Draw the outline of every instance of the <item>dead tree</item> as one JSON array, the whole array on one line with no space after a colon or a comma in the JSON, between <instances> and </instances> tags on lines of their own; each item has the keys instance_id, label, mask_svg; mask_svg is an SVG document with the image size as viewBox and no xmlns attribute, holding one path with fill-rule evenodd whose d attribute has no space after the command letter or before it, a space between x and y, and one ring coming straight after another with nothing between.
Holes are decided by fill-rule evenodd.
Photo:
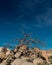
<instances>
[{"instance_id":1,"label":"dead tree","mask_svg":"<svg viewBox=\"0 0 52 65\"><path fill-rule=\"evenodd\" d=\"M37 39L33 39L31 36L30 38L31 34L24 34L24 38L17 38L13 40L14 42L18 41L17 46L18 47L19 46L20 48L21 45L25 45L30 48L30 47L33 48L32 45L34 46L34 47L38 44L42 46L45 46L44 43ZM5 47L10 48L14 48L16 47L9 44L11 43L7 42L8 43L3 46Z\"/></svg>"}]
</instances>

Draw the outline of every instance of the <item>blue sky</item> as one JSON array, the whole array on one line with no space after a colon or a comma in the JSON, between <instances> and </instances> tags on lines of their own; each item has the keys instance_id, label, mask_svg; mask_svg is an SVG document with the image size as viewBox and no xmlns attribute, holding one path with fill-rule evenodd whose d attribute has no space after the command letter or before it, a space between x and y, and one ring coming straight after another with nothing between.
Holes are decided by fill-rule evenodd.
<instances>
[{"instance_id":1,"label":"blue sky","mask_svg":"<svg viewBox=\"0 0 52 65\"><path fill-rule=\"evenodd\" d=\"M30 32L32 33L32 37L37 37L44 42L46 43L44 44L47 44L46 48L43 49L51 49L52 47L52 0L0 0L0 45L1 45L9 40L11 40L17 37L20 37L21 35L21 31Z\"/></svg>"}]
</instances>

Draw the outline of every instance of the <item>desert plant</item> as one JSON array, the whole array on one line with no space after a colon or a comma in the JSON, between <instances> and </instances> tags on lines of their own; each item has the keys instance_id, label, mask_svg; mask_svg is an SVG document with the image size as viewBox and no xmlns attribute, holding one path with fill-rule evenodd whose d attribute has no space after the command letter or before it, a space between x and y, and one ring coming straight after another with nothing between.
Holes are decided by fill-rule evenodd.
<instances>
[{"instance_id":1,"label":"desert plant","mask_svg":"<svg viewBox=\"0 0 52 65\"><path fill-rule=\"evenodd\" d=\"M50 65L47 63L45 64L37 63L37 65Z\"/></svg>"},{"instance_id":2,"label":"desert plant","mask_svg":"<svg viewBox=\"0 0 52 65\"><path fill-rule=\"evenodd\" d=\"M50 61L49 59L50 64L52 64L52 58Z\"/></svg>"},{"instance_id":3,"label":"desert plant","mask_svg":"<svg viewBox=\"0 0 52 65\"><path fill-rule=\"evenodd\" d=\"M38 63L36 64L38 65L42 65L44 64Z\"/></svg>"}]
</instances>

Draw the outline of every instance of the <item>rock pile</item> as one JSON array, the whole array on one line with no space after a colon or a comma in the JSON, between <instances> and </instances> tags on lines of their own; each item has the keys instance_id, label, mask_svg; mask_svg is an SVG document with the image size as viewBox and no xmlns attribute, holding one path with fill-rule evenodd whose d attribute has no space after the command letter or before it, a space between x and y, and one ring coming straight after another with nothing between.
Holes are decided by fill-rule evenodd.
<instances>
[{"instance_id":1,"label":"rock pile","mask_svg":"<svg viewBox=\"0 0 52 65\"><path fill-rule=\"evenodd\" d=\"M27 46L23 44L18 45L14 50L12 50L6 48L0 47L0 65L38 65L40 63L42 65L46 65L47 63L50 64L47 51L38 49L38 48L31 49L27 48Z\"/></svg>"}]
</instances>

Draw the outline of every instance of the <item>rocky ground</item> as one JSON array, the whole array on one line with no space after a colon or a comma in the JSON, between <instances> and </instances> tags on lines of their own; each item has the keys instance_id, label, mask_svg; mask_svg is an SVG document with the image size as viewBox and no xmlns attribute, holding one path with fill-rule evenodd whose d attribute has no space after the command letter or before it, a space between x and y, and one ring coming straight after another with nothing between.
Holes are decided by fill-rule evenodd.
<instances>
[{"instance_id":1,"label":"rocky ground","mask_svg":"<svg viewBox=\"0 0 52 65\"><path fill-rule=\"evenodd\" d=\"M37 48L30 49L26 47L28 46L21 44L20 44L13 50L12 50L2 47L0 47L0 65L52 65L52 50L44 51L46 50L41 50Z\"/></svg>"}]
</instances>

